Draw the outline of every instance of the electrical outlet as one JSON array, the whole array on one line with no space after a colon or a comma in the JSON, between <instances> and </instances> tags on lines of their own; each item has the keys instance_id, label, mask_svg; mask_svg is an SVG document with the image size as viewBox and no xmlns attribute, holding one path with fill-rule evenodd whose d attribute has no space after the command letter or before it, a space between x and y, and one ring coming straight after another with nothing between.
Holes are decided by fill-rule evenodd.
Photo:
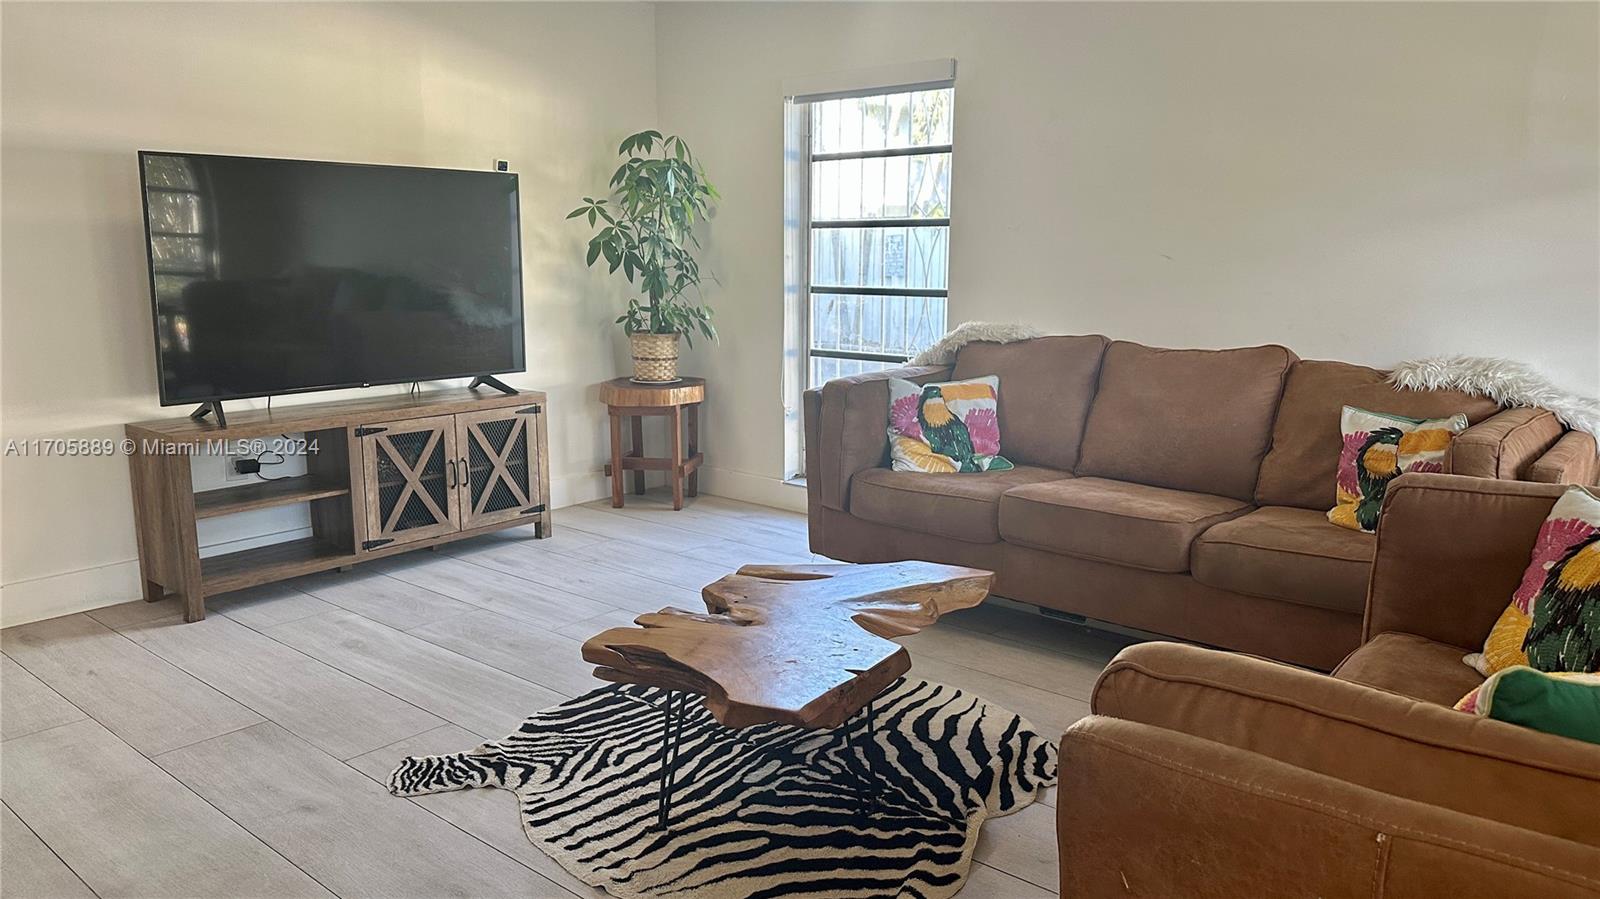
<instances>
[{"instance_id":1,"label":"electrical outlet","mask_svg":"<svg viewBox=\"0 0 1600 899\"><path fill-rule=\"evenodd\" d=\"M230 455L224 456L224 472L226 481L247 481L255 479L255 475L239 471L237 463L243 460L254 460L252 456Z\"/></svg>"}]
</instances>

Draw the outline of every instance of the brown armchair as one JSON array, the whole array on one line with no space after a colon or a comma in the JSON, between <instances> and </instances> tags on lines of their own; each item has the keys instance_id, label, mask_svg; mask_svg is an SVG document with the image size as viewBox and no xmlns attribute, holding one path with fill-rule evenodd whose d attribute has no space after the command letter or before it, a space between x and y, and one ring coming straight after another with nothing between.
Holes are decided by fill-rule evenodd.
<instances>
[{"instance_id":1,"label":"brown armchair","mask_svg":"<svg viewBox=\"0 0 1600 899\"><path fill-rule=\"evenodd\" d=\"M1057 819L1063 896L1600 896L1600 747L1457 712L1448 707L1482 679L1459 659L1479 646L1523 573L1536 531L1563 487L1442 475L1408 475L1391 485L1381 522L1360 647L1329 676L1252 657L1170 643L1131 646L1110 663L1094 690L1093 715L1076 723L1063 738Z\"/></svg>"}]
</instances>

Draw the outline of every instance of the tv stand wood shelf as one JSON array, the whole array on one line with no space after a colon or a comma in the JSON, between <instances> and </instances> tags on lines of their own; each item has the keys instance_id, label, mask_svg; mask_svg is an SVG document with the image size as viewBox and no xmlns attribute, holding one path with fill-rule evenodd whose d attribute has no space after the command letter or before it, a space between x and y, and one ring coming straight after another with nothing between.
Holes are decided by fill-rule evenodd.
<instances>
[{"instance_id":1,"label":"tv stand wood shelf","mask_svg":"<svg viewBox=\"0 0 1600 899\"><path fill-rule=\"evenodd\" d=\"M134 443L129 458L144 599L154 602L173 592L182 598L187 622L203 619L207 596L362 562L514 526L533 525L536 539L551 535L545 394L531 390L512 395L460 388L434 392L328 402L233 413L226 428L205 420L178 418L126 424L124 433ZM286 434L304 434L308 443L307 474L196 492L191 477L191 456L219 451L223 441L277 438ZM201 558L196 523L200 519L296 504L308 505L312 536Z\"/></svg>"}]
</instances>

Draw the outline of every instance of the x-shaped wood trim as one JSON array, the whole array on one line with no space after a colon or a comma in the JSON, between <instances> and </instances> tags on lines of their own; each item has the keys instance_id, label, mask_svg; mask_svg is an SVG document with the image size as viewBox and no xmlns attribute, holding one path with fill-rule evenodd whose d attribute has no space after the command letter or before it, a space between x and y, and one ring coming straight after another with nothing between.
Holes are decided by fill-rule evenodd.
<instances>
[{"instance_id":1,"label":"x-shaped wood trim","mask_svg":"<svg viewBox=\"0 0 1600 899\"><path fill-rule=\"evenodd\" d=\"M443 438L443 430L433 430L430 438L419 455L415 470L402 457L391 441L391 435L380 435L377 439L380 445L406 480L406 484L382 529L382 533L392 533L412 494L419 496L439 523L450 520L448 514L441 509L421 483L421 472L435 448Z\"/></svg>"},{"instance_id":2,"label":"x-shaped wood trim","mask_svg":"<svg viewBox=\"0 0 1600 899\"><path fill-rule=\"evenodd\" d=\"M491 445L491 440L482 432L479 423L468 423L469 439L476 439L491 461L492 468L473 508L473 515L482 514L497 480L504 480L513 493L519 506L530 505L529 492L520 487L512 476L508 464L512 449L516 446L518 433L526 429L526 420L519 418L511 419L513 426L507 436L504 447L498 450ZM469 465L468 478L471 474Z\"/></svg>"}]
</instances>

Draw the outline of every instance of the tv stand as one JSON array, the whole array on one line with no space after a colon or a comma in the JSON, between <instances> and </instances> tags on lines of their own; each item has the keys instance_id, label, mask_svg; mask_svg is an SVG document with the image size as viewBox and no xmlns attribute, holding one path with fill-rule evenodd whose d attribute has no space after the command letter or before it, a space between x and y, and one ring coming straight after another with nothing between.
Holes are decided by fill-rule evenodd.
<instances>
[{"instance_id":1,"label":"tv stand","mask_svg":"<svg viewBox=\"0 0 1600 899\"><path fill-rule=\"evenodd\" d=\"M551 527L545 393L529 390L515 396L459 388L253 410L236 409L231 427L209 417L221 404L209 403L190 417L131 423L124 430L134 444L129 457L141 581L146 601L177 593L189 622L204 618L206 597L320 571L343 569L370 560L518 526L531 526L532 538L549 537ZM303 434L306 474L195 491L190 458L215 448L222 439L274 438L286 434ZM309 536L201 558L196 520L293 505L307 509Z\"/></svg>"},{"instance_id":2,"label":"tv stand","mask_svg":"<svg viewBox=\"0 0 1600 899\"><path fill-rule=\"evenodd\" d=\"M189 418L195 421L201 421L214 411L217 425L222 428L226 428L227 424L221 400L206 401L189 414Z\"/></svg>"},{"instance_id":3,"label":"tv stand","mask_svg":"<svg viewBox=\"0 0 1600 899\"><path fill-rule=\"evenodd\" d=\"M474 378L467 389L475 389L481 386L488 386L500 391L504 394L514 396L519 392L492 375L482 375Z\"/></svg>"}]
</instances>

